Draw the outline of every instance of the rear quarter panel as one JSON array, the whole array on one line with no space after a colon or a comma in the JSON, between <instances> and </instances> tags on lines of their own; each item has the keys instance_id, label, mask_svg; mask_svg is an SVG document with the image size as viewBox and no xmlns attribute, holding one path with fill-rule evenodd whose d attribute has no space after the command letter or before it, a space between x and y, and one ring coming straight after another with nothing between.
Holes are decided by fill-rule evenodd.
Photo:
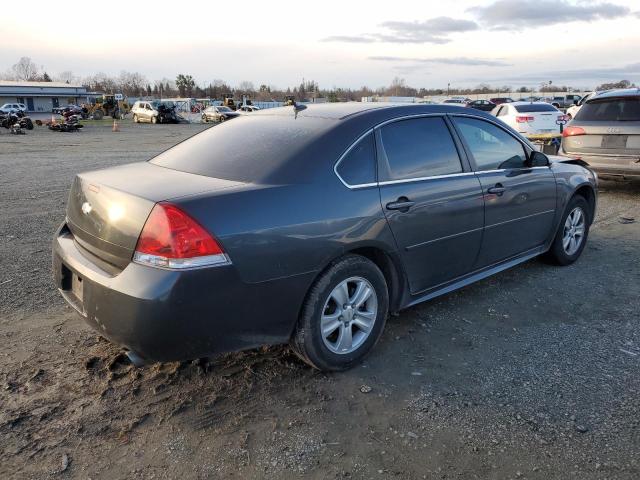
<instances>
[{"instance_id":1,"label":"rear quarter panel","mask_svg":"<svg viewBox=\"0 0 640 480\"><path fill-rule=\"evenodd\" d=\"M185 198L175 201L218 238L243 280L249 284L320 271L332 260L347 250L362 246L376 246L388 250L394 241L381 209L379 195L377 187L349 190L333 174L326 182L302 185L250 185L233 191Z\"/></svg>"}]
</instances>

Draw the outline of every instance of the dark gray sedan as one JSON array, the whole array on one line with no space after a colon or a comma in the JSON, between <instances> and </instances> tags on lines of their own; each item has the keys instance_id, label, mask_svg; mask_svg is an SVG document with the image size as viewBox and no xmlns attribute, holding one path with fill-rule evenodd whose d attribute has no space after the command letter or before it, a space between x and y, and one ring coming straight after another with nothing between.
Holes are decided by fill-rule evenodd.
<instances>
[{"instance_id":1,"label":"dark gray sedan","mask_svg":"<svg viewBox=\"0 0 640 480\"><path fill-rule=\"evenodd\" d=\"M61 294L95 330L126 349L134 363L188 359L267 344L288 343L308 363L322 370L342 370L363 359L381 336L387 315L469 284L542 254L560 266L574 262L583 251L596 207L596 176L578 160L545 157L513 130L484 112L446 105L396 105L351 103L273 109L255 113L207 130L145 162L79 174L72 184L65 222L54 237L54 277Z\"/></svg>"}]
</instances>

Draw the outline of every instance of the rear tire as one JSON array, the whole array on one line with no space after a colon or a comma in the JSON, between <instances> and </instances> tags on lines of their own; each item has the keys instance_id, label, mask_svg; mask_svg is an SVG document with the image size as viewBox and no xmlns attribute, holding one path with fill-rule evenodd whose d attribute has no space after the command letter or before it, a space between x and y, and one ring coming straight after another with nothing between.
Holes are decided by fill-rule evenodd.
<instances>
[{"instance_id":1,"label":"rear tire","mask_svg":"<svg viewBox=\"0 0 640 480\"><path fill-rule=\"evenodd\" d=\"M323 371L339 371L348 369L358 363L369 353L381 336L386 321L388 310L388 290L384 275L374 263L364 257L357 255L347 255L331 264L310 289L305 300L291 344L294 351L301 359L313 367Z\"/></svg>"},{"instance_id":2,"label":"rear tire","mask_svg":"<svg viewBox=\"0 0 640 480\"><path fill-rule=\"evenodd\" d=\"M93 114L94 121L95 120L100 120L104 117L104 113L101 109L97 109Z\"/></svg>"},{"instance_id":3,"label":"rear tire","mask_svg":"<svg viewBox=\"0 0 640 480\"><path fill-rule=\"evenodd\" d=\"M545 258L552 263L557 265L566 266L575 262L580 256L586 244L593 213L590 208L588 203L584 197L580 195L574 195L569 202L561 220L555 237L549 251L545 254Z\"/></svg>"},{"instance_id":4,"label":"rear tire","mask_svg":"<svg viewBox=\"0 0 640 480\"><path fill-rule=\"evenodd\" d=\"M151 122L152 124L156 124L158 123L158 119L157 116L152 116L151 118Z\"/></svg>"}]
</instances>

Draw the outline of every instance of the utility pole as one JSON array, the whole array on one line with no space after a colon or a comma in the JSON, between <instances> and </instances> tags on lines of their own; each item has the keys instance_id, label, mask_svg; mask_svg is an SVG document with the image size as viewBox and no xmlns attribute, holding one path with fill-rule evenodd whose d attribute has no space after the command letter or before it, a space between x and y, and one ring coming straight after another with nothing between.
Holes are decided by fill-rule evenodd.
<instances>
[{"instance_id":1,"label":"utility pole","mask_svg":"<svg viewBox=\"0 0 640 480\"><path fill-rule=\"evenodd\" d=\"M450 83L448 83L447 86L447 97L449 97L450 93Z\"/></svg>"}]
</instances>

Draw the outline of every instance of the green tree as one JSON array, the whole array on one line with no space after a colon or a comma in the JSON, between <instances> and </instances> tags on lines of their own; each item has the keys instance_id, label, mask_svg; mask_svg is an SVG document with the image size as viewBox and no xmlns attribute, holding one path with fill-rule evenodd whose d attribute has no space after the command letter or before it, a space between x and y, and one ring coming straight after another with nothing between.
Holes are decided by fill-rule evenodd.
<instances>
[{"instance_id":1,"label":"green tree","mask_svg":"<svg viewBox=\"0 0 640 480\"><path fill-rule=\"evenodd\" d=\"M175 82L177 87L179 91L179 95L182 97L188 96L191 97L192 95L193 89L195 86L195 81L191 75L178 74Z\"/></svg>"}]
</instances>

